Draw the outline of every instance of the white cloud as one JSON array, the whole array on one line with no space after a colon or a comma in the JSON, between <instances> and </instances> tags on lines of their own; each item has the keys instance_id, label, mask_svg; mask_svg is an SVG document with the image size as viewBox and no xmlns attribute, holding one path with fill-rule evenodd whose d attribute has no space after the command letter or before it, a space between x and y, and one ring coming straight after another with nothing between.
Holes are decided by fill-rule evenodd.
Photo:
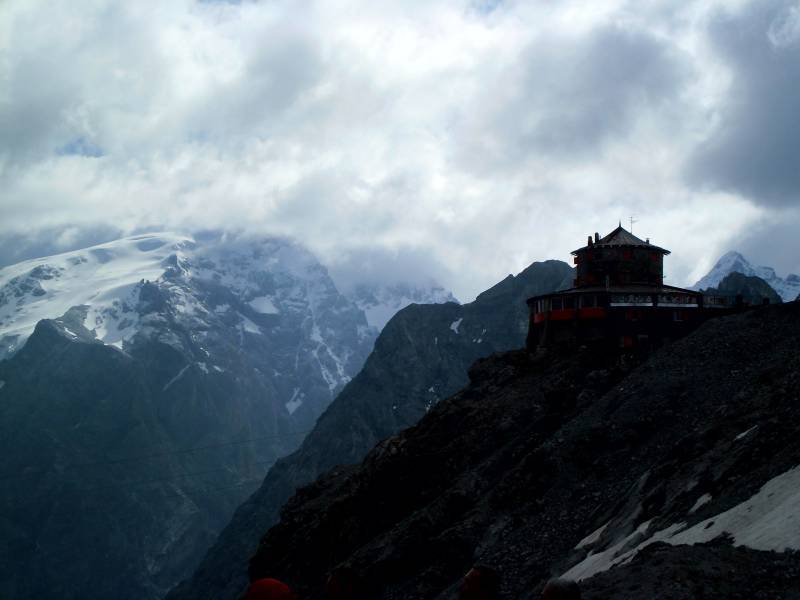
<instances>
[{"instance_id":1,"label":"white cloud","mask_svg":"<svg viewBox=\"0 0 800 600\"><path fill-rule=\"evenodd\" d=\"M345 263L373 248L376 257L408 253L408 260L387 259L387 268L431 263L419 271L435 275L466 300L510 272L520 270L534 259L563 258L593 230L604 232L632 213L640 220L635 230L674 251L668 262L672 283L689 283L702 264L728 248L751 223L769 221L757 198L697 187L683 176L691 151L713 131L736 68L715 52L706 32L719 9L712 3L630 2L313 2L47 2L17 0L0 5L0 129L0 234L56 227L112 225L121 229L230 227L296 236L330 263ZM788 16L771 35L786 40L792 22Z\"/></svg>"}]
</instances>

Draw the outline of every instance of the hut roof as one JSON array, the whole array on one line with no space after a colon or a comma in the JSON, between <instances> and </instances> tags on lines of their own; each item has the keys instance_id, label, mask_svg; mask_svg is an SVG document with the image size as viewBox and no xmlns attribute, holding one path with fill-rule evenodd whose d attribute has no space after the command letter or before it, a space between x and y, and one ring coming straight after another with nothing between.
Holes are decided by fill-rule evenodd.
<instances>
[{"instance_id":1,"label":"hut roof","mask_svg":"<svg viewBox=\"0 0 800 600\"><path fill-rule=\"evenodd\" d=\"M670 253L670 251L651 244L647 241L642 240L626 230L620 225L610 233L597 241L591 244L578 249L572 252L572 255L590 248L601 247L630 247L635 246L646 247L649 249L660 252L666 255Z\"/></svg>"}]
</instances>

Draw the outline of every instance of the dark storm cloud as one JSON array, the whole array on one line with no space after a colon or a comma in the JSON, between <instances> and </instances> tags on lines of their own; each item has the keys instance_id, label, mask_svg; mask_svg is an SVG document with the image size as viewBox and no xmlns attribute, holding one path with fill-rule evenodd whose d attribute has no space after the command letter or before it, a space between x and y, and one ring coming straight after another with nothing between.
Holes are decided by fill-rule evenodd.
<instances>
[{"instance_id":1,"label":"dark storm cloud","mask_svg":"<svg viewBox=\"0 0 800 600\"><path fill-rule=\"evenodd\" d=\"M740 194L759 204L772 207L800 206L800 114L800 9L796 2L765 0L750 4L746 10L733 14L721 13L710 26L710 40L719 57L732 69L733 80L721 110L721 121L711 136L696 152L689 162L688 174L691 181Z\"/></svg>"},{"instance_id":2,"label":"dark storm cloud","mask_svg":"<svg viewBox=\"0 0 800 600\"><path fill-rule=\"evenodd\" d=\"M624 138L630 131L637 117L646 111L662 111L676 101L691 72L688 56L681 54L670 42L661 40L651 33L604 24L587 35L574 38L545 36L534 41L512 68L490 86L491 92L483 98L483 109L490 115L480 136L489 141L485 145L491 156L493 147L503 153L494 157L503 162L514 158L545 154L559 160L578 160L593 156L607 140Z\"/></svg>"}]
</instances>

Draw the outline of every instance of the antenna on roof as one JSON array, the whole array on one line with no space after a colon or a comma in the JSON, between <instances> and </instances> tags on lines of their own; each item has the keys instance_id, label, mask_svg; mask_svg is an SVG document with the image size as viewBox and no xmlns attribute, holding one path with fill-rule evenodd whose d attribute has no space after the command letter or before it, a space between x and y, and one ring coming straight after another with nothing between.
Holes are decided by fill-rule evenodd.
<instances>
[{"instance_id":1,"label":"antenna on roof","mask_svg":"<svg viewBox=\"0 0 800 600\"><path fill-rule=\"evenodd\" d=\"M633 225L639 221L635 219L634 216L630 216L629 221L630 219L630 232L633 233Z\"/></svg>"}]
</instances>

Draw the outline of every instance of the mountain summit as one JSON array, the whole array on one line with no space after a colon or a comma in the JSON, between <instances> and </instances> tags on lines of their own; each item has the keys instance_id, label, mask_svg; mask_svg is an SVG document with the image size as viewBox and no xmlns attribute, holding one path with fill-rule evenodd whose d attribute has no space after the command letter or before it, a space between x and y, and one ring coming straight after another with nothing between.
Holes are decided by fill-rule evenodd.
<instances>
[{"instance_id":1,"label":"mountain summit","mask_svg":"<svg viewBox=\"0 0 800 600\"><path fill-rule=\"evenodd\" d=\"M754 276L764 280L785 302L793 301L800 293L800 276L793 274L788 275L785 279L778 276L773 268L765 266L753 266L741 253L734 251L729 251L720 258L708 274L703 277L693 285L692 289L703 290L710 288L717 288L722 280L731 273L735 272L750 277Z\"/></svg>"}]
</instances>

